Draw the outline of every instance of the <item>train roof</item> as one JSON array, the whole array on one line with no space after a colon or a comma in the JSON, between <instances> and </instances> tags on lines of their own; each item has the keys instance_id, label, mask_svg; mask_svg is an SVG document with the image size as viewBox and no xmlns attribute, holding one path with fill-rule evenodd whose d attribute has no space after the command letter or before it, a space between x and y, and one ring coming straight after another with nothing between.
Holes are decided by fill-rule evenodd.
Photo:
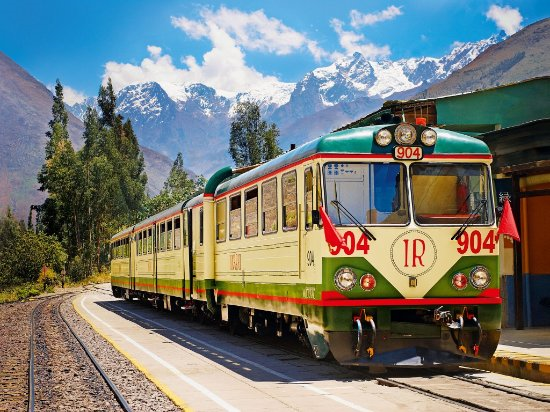
<instances>
[{"instance_id":1,"label":"train roof","mask_svg":"<svg viewBox=\"0 0 550 412\"><path fill-rule=\"evenodd\" d=\"M332 154L336 153L347 154L372 153L388 153L388 148L382 148L374 143L374 137L377 131L385 127L396 125L388 124L386 125L377 125L343 130L325 135L304 144L256 168L227 180L218 186L215 195L217 196L293 164L318 154ZM437 142L433 149L433 154L491 154L488 146L480 140L466 135L439 128L432 128L437 132L438 138Z\"/></svg>"}]
</instances>

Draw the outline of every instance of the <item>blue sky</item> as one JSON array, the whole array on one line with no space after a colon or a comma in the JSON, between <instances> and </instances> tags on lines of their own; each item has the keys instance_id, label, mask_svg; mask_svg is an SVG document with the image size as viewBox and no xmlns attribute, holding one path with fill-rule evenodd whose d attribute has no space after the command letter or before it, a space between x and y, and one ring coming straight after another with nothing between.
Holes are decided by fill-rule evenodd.
<instances>
[{"instance_id":1,"label":"blue sky","mask_svg":"<svg viewBox=\"0 0 550 412\"><path fill-rule=\"evenodd\" d=\"M421 0L399 1L357 0L326 1L322 0L210 1L205 2L165 0L153 1L127 0L120 1L34 0L21 2L2 0L0 4L0 49L44 84L52 85L58 77L65 87L67 102L72 103L86 96L96 95L101 82L110 75L116 90L130 83L152 80L168 83L202 82L230 95L247 87L259 87L263 84L277 81L296 82L307 72L317 67L328 65L341 56L360 50L369 59L396 59L421 56L440 57L449 52L456 43L485 39L503 29L511 34L523 27L550 16L550 2L546 0L523 1L519 0Z\"/></svg>"}]
</instances>

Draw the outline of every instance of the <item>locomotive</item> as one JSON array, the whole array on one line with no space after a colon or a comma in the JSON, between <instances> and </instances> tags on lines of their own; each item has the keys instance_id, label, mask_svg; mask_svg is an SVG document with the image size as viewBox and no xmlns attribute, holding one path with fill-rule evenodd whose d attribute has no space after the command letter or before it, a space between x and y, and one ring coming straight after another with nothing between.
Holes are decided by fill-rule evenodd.
<instances>
[{"instance_id":1,"label":"locomotive","mask_svg":"<svg viewBox=\"0 0 550 412\"><path fill-rule=\"evenodd\" d=\"M444 129L403 122L346 129L322 136L265 163L241 169L221 168L208 180L203 193L114 234L111 241L112 292L115 297L149 299L169 310L184 310L228 324L232 329L247 328L258 333L297 334L319 360L332 355L340 364L366 366L428 366L476 362L490 358L498 345L501 323L497 231L490 164L493 158L485 142Z\"/></svg>"}]
</instances>

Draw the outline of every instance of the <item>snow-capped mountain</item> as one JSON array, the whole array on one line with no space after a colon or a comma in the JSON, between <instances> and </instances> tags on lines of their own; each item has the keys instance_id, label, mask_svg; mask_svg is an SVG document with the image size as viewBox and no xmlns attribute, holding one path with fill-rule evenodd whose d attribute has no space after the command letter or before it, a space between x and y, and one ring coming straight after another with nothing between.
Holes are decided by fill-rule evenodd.
<instances>
[{"instance_id":1,"label":"snow-capped mountain","mask_svg":"<svg viewBox=\"0 0 550 412\"><path fill-rule=\"evenodd\" d=\"M202 84L172 85L165 90L157 83L152 82L127 86L119 92L117 97L118 111L127 118L131 119L141 143L174 158L179 151L183 152L186 166L200 173L210 173L219 167L231 163L228 153L229 127L234 105L238 102L252 100L259 103L263 118L278 125L281 131L280 141L284 150L289 142L299 144L318 136L379 108L384 99L407 98L421 90L443 80L453 72L464 67L490 46L501 41L505 37L502 33L485 40L457 45L449 54L440 58L427 57L396 60L370 61L359 53L344 57L326 67L320 67L308 73L297 84L277 82L265 85L259 89L244 91L231 99L223 96L212 88ZM80 118L84 113L81 105L72 106L71 111Z\"/></svg>"}]
</instances>

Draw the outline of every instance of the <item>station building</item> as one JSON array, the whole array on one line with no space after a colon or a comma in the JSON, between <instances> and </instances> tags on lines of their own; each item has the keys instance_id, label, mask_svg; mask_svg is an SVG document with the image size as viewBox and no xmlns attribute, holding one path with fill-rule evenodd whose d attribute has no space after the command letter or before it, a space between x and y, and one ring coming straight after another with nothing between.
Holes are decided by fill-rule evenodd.
<instances>
[{"instance_id":1,"label":"station building","mask_svg":"<svg viewBox=\"0 0 550 412\"><path fill-rule=\"evenodd\" d=\"M417 118L425 118L427 124L477 137L487 143L494 157L492 167L497 195L496 203L501 210L503 198L509 197L521 240L519 243L500 236L501 259L500 263L501 293L503 300L503 327L515 327L520 330L525 327L550 326L550 77L539 77L512 84L456 95L408 101L386 101L381 109L346 126L355 127L385 122L397 116L405 121L414 123Z\"/></svg>"}]
</instances>

